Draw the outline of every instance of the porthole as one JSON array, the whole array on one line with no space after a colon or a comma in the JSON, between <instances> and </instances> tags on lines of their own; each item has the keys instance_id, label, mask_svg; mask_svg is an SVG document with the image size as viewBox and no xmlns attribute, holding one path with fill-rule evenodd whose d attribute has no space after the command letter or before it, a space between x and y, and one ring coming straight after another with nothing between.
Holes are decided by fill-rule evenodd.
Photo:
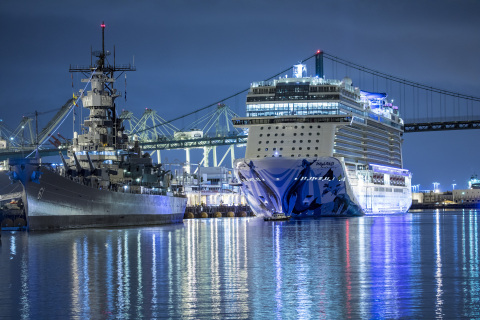
<instances>
[{"instance_id":1,"label":"porthole","mask_svg":"<svg viewBox=\"0 0 480 320\"><path fill-rule=\"evenodd\" d=\"M318 147L315 147L315 150L318 150Z\"/></svg>"},{"instance_id":2,"label":"porthole","mask_svg":"<svg viewBox=\"0 0 480 320\"><path fill-rule=\"evenodd\" d=\"M284 136L284 133L282 133L281 136Z\"/></svg>"},{"instance_id":3,"label":"porthole","mask_svg":"<svg viewBox=\"0 0 480 320\"><path fill-rule=\"evenodd\" d=\"M310 147L307 147L307 150L310 150Z\"/></svg>"},{"instance_id":4,"label":"porthole","mask_svg":"<svg viewBox=\"0 0 480 320\"><path fill-rule=\"evenodd\" d=\"M306 157L309 157L309 154L306 154Z\"/></svg>"},{"instance_id":5,"label":"porthole","mask_svg":"<svg viewBox=\"0 0 480 320\"><path fill-rule=\"evenodd\" d=\"M294 143L296 143L296 140L291 141Z\"/></svg>"},{"instance_id":6,"label":"porthole","mask_svg":"<svg viewBox=\"0 0 480 320\"><path fill-rule=\"evenodd\" d=\"M299 127L296 126L293 128L297 129Z\"/></svg>"},{"instance_id":7,"label":"porthole","mask_svg":"<svg viewBox=\"0 0 480 320\"><path fill-rule=\"evenodd\" d=\"M304 132L300 133L301 136L305 135L302 133Z\"/></svg>"},{"instance_id":8,"label":"porthole","mask_svg":"<svg viewBox=\"0 0 480 320\"><path fill-rule=\"evenodd\" d=\"M285 142L282 140L279 142L283 144Z\"/></svg>"},{"instance_id":9,"label":"porthole","mask_svg":"<svg viewBox=\"0 0 480 320\"><path fill-rule=\"evenodd\" d=\"M310 131L309 133L310 137L312 134Z\"/></svg>"},{"instance_id":10,"label":"porthole","mask_svg":"<svg viewBox=\"0 0 480 320\"><path fill-rule=\"evenodd\" d=\"M278 143L276 142L278 141L274 141L274 144Z\"/></svg>"},{"instance_id":11,"label":"porthole","mask_svg":"<svg viewBox=\"0 0 480 320\"><path fill-rule=\"evenodd\" d=\"M295 150L295 147L292 147L292 150Z\"/></svg>"},{"instance_id":12,"label":"porthole","mask_svg":"<svg viewBox=\"0 0 480 320\"><path fill-rule=\"evenodd\" d=\"M277 132L276 134L275 132L275 136L278 136Z\"/></svg>"},{"instance_id":13,"label":"porthole","mask_svg":"<svg viewBox=\"0 0 480 320\"><path fill-rule=\"evenodd\" d=\"M303 140L298 141L301 143L303 143Z\"/></svg>"},{"instance_id":14,"label":"porthole","mask_svg":"<svg viewBox=\"0 0 480 320\"><path fill-rule=\"evenodd\" d=\"M293 153L291 156L292 157L294 157Z\"/></svg>"},{"instance_id":15,"label":"porthole","mask_svg":"<svg viewBox=\"0 0 480 320\"><path fill-rule=\"evenodd\" d=\"M262 137L263 135L264 134L259 134L259 137Z\"/></svg>"},{"instance_id":16,"label":"porthole","mask_svg":"<svg viewBox=\"0 0 480 320\"><path fill-rule=\"evenodd\" d=\"M319 155L315 154L313 155L316 157Z\"/></svg>"},{"instance_id":17,"label":"porthole","mask_svg":"<svg viewBox=\"0 0 480 320\"><path fill-rule=\"evenodd\" d=\"M260 148L259 147L257 151L260 151L262 149Z\"/></svg>"},{"instance_id":18,"label":"porthole","mask_svg":"<svg viewBox=\"0 0 480 320\"><path fill-rule=\"evenodd\" d=\"M259 141L258 144L261 144L262 142L263 141Z\"/></svg>"},{"instance_id":19,"label":"porthole","mask_svg":"<svg viewBox=\"0 0 480 320\"><path fill-rule=\"evenodd\" d=\"M299 147L299 150L302 150L302 147Z\"/></svg>"},{"instance_id":20,"label":"porthole","mask_svg":"<svg viewBox=\"0 0 480 320\"><path fill-rule=\"evenodd\" d=\"M263 130L263 127L260 127L261 130Z\"/></svg>"},{"instance_id":21,"label":"porthole","mask_svg":"<svg viewBox=\"0 0 480 320\"><path fill-rule=\"evenodd\" d=\"M309 126L310 129L314 128L312 127L314 126Z\"/></svg>"},{"instance_id":22,"label":"porthole","mask_svg":"<svg viewBox=\"0 0 480 320\"><path fill-rule=\"evenodd\" d=\"M317 136L320 135L319 131L318 133L317 131Z\"/></svg>"},{"instance_id":23,"label":"porthole","mask_svg":"<svg viewBox=\"0 0 480 320\"><path fill-rule=\"evenodd\" d=\"M298 133L294 133L294 136L298 135L296 134Z\"/></svg>"},{"instance_id":24,"label":"porthole","mask_svg":"<svg viewBox=\"0 0 480 320\"><path fill-rule=\"evenodd\" d=\"M273 148L273 151L276 151L276 148Z\"/></svg>"},{"instance_id":25,"label":"porthole","mask_svg":"<svg viewBox=\"0 0 480 320\"><path fill-rule=\"evenodd\" d=\"M268 151L268 148L265 148L265 151Z\"/></svg>"},{"instance_id":26,"label":"porthole","mask_svg":"<svg viewBox=\"0 0 480 320\"><path fill-rule=\"evenodd\" d=\"M269 141L266 141L266 144L269 144Z\"/></svg>"},{"instance_id":27,"label":"porthole","mask_svg":"<svg viewBox=\"0 0 480 320\"><path fill-rule=\"evenodd\" d=\"M308 140L308 143L311 143L311 140Z\"/></svg>"},{"instance_id":28,"label":"porthole","mask_svg":"<svg viewBox=\"0 0 480 320\"><path fill-rule=\"evenodd\" d=\"M267 134L267 137L271 136L269 135L271 134Z\"/></svg>"},{"instance_id":29,"label":"porthole","mask_svg":"<svg viewBox=\"0 0 480 320\"><path fill-rule=\"evenodd\" d=\"M272 127L268 127L268 130L272 129L270 128Z\"/></svg>"},{"instance_id":30,"label":"porthole","mask_svg":"<svg viewBox=\"0 0 480 320\"><path fill-rule=\"evenodd\" d=\"M316 140L317 144L319 141L320 140Z\"/></svg>"},{"instance_id":31,"label":"porthole","mask_svg":"<svg viewBox=\"0 0 480 320\"><path fill-rule=\"evenodd\" d=\"M301 126L302 129L304 129L304 126Z\"/></svg>"},{"instance_id":32,"label":"porthole","mask_svg":"<svg viewBox=\"0 0 480 320\"><path fill-rule=\"evenodd\" d=\"M283 149L282 147L278 149L280 149L281 152Z\"/></svg>"},{"instance_id":33,"label":"porthole","mask_svg":"<svg viewBox=\"0 0 480 320\"><path fill-rule=\"evenodd\" d=\"M278 125L277 127L276 125L276 129L279 129Z\"/></svg>"}]
</instances>

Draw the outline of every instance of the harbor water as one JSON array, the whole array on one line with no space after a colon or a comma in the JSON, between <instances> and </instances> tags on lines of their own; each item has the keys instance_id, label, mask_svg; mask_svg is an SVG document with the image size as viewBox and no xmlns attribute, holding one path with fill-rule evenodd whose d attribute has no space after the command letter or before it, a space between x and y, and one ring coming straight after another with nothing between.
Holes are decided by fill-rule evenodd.
<instances>
[{"instance_id":1,"label":"harbor water","mask_svg":"<svg viewBox=\"0 0 480 320\"><path fill-rule=\"evenodd\" d=\"M111 229L88 229L51 232L31 232L3 231L1 237L0 256L0 319L268 319L297 319L446 318L480 318L479 212L474 210L424 211L391 216L376 216L345 218L328 218L281 222L265 222L260 218L185 219L183 224L161 226Z\"/></svg>"}]
</instances>

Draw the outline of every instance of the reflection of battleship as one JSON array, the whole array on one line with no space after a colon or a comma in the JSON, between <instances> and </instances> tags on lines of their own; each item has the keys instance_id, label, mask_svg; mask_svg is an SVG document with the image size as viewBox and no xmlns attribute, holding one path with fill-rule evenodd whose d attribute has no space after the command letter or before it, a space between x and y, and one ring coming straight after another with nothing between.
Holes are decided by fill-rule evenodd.
<instances>
[{"instance_id":1,"label":"reflection of battleship","mask_svg":"<svg viewBox=\"0 0 480 320\"><path fill-rule=\"evenodd\" d=\"M91 83L91 90L86 93L81 92L83 106L90 111L89 117L83 122L83 134L74 133L73 143L68 150L68 159L62 158L64 167L43 164L37 159L18 159L10 160L10 179L21 181L25 188L24 201L26 210L27 226L29 230L86 227L143 225L182 222L187 199L183 196L174 196L169 187L170 173L163 170L161 165L154 165L148 153L142 153L137 141L131 142L123 131L122 121L117 117L114 99L120 95L113 87L115 80L115 73L135 70L131 66L123 67L107 64L106 57L109 53L105 51L102 43L102 51L94 53L99 59L95 66L71 68L72 72L91 73L91 77L85 81ZM105 25L102 24L102 42Z\"/></svg>"},{"instance_id":2,"label":"reflection of battleship","mask_svg":"<svg viewBox=\"0 0 480 320\"><path fill-rule=\"evenodd\" d=\"M232 119L236 127L249 128L245 159L236 160L236 175L242 183L246 199L255 212L269 215L280 212L296 217L313 216L378 214L407 212L411 204L411 173L402 168L401 146L403 131L403 120L399 117L398 108L386 100L387 94L364 92L353 86L351 79L329 80L323 78L322 52L316 55L317 77L304 77L305 67L301 65L294 66L294 77L253 83L247 97L247 117Z\"/></svg>"}]
</instances>

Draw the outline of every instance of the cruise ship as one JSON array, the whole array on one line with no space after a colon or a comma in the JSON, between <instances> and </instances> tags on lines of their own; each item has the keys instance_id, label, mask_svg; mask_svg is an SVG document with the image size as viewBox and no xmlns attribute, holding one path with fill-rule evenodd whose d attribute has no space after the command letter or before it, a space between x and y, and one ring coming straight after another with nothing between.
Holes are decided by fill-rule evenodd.
<instances>
[{"instance_id":1,"label":"cruise ship","mask_svg":"<svg viewBox=\"0 0 480 320\"><path fill-rule=\"evenodd\" d=\"M404 125L397 106L387 100L387 94L363 91L353 85L352 80L346 77L341 80L327 80L323 74L323 52L316 52L316 76L306 76L306 67L300 64L293 67L293 76L252 83L247 95L246 116L232 119L234 125L249 132L245 158L235 160L235 174L241 184L248 203L257 215L270 216L279 212L297 218L313 216L356 216L368 214L393 214L406 212L411 207L411 172L403 168L402 153L402 140Z\"/></svg>"}]
</instances>

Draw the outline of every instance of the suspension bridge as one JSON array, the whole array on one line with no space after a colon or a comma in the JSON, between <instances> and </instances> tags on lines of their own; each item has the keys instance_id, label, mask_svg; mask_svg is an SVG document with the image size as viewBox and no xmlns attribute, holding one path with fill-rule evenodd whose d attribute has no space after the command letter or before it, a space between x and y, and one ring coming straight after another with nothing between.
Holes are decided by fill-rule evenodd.
<instances>
[{"instance_id":1,"label":"suspension bridge","mask_svg":"<svg viewBox=\"0 0 480 320\"><path fill-rule=\"evenodd\" d=\"M431 86L385 73L341 58L325 52L320 51L302 60L309 70L314 70L318 64L324 69L322 73L333 79L340 79L346 76L350 77L355 85L366 91L379 92L386 92L395 104L400 106L400 113L404 121L404 133L413 133L434 131L476 129L480 128L480 98ZM241 130L232 126L231 118L239 116L228 107L237 97L244 100L249 87L203 107L172 119L165 119L160 116L160 109L146 108L142 116L136 117L132 112L125 110L118 116L123 119L126 133L132 137L137 137L144 150L150 150L157 155L160 162L160 151L179 149L185 150L186 163L190 163L190 150L195 149L203 149L203 158L199 165L210 166L210 152L213 157L213 166L221 166L229 153L232 164L235 157L235 146L240 147L244 146L247 140L247 134ZM41 156L52 156L66 150L70 141L58 133L58 127L72 107L74 100L70 99L60 108L34 114L22 118L18 126L14 130L0 120L0 161L12 157L23 157L32 154L37 147ZM37 121L37 116L56 111L55 115L39 133ZM291 74L291 66L263 80L269 80ZM219 162L217 158L218 146L228 146L227 150ZM182 127L177 124L181 122L190 124ZM317 62L321 58L321 65Z\"/></svg>"}]
</instances>

